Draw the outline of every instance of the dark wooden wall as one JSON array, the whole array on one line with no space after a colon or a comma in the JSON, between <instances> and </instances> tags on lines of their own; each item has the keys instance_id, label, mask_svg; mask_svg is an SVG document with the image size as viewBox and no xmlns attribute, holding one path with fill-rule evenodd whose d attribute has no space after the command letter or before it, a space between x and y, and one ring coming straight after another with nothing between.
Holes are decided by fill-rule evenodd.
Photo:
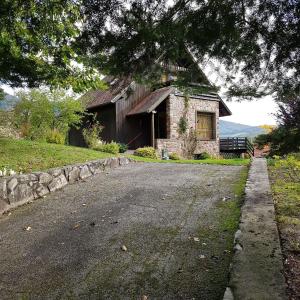
<instances>
[{"instance_id":1,"label":"dark wooden wall","mask_svg":"<svg viewBox=\"0 0 300 300\"><path fill-rule=\"evenodd\" d=\"M90 112L95 113L96 113L96 117L97 119L104 128L102 132L101 133L101 139L106 142L117 141L116 130L116 115L115 104L108 104L110 105L101 106L96 109Z\"/></svg>"},{"instance_id":2,"label":"dark wooden wall","mask_svg":"<svg viewBox=\"0 0 300 300\"><path fill-rule=\"evenodd\" d=\"M132 108L136 106L139 102L151 92L150 88L145 86L136 84L134 88L130 92L127 96L117 101L116 106L116 133L118 141L127 144L134 139L135 141L135 145L149 145L148 139L150 139L148 131L145 127L147 125L147 121L148 117L144 115L127 117L127 115ZM136 140L135 138L141 133L141 134ZM132 145L129 145L130 148L133 148ZM149 126L152 124L150 122Z\"/></svg>"}]
</instances>

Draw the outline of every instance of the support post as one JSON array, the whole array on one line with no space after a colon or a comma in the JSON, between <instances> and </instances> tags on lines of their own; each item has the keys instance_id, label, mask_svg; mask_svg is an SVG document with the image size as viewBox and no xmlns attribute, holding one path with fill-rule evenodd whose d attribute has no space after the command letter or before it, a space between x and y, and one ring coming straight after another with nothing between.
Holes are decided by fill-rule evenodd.
<instances>
[{"instance_id":1,"label":"support post","mask_svg":"<svg viewBox=\"0 0 300 300\"><path fill-rule=\"evenodd\" d=\"M155 147L155 121L154 123L156 111L152 111L151 116L151 139L152 147L156 148Z\"/></svg>"}]
</instances>

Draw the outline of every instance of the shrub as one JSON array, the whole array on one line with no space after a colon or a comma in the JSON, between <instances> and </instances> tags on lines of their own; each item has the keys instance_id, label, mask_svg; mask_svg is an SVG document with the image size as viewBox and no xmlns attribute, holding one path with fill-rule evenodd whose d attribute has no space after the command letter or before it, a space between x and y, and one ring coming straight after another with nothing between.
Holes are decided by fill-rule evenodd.
<instances>
[{"instance_id":1,"label":"shrub","mask_svg":"<svg viewBox=\"0 0 300 300\"><path fill-rule=\"evenodd\" d=\"M56 129L53 129L48 131L46 137L46 142L50 143L59 144L65 144L65 136Z\"/></svg>"},{"instance_id":2,"label":"shrub","mask_svg":"<svg viewBox=\"0 0 300 300\"><path fill-rule=\"evenodd\" d=\"M112 143L104 143L95 147L94 146L94 151L95 150L108 153L114 154L118 154L120 149L119 146L120 145L115 142L110 142Z\"/></svg>"},{"instance_id":3,"label":"shrub","mask_svg":"<svg viewBox=\"0 0 300 300\"><path fill-rule=\"evenodd\" d=\"M119 145L119 152L121 153L125 153L128 149L128 148L127 144L121 143L117 144Z\"/></svg>"},{"instance_id":4,"label":"shrub","mask_svg":"<svg viewBox=\"0 0 300 300\"><path fill-rule=\"evenodd\" d=\"M174 160L180 160L180 156L176 153L170 153L169 155L169 159Z\"/></svg>"},{"instance_id":5,"label":"shrub","mask_svg":"<svg viewBox=\"0 0 300 300\"><path fill-rule=\"evenodd\" d=\"M84 139L85 142L89 148L94 148L98 147L99 143L101 142L100 135L104 127L102 126L97 122L84 129L83 130L82 132Z\"/></svg>"},{"instance_id":6,"label":"shrub","mask_svg":"<svg viewBox=\"0 0 300 300\"><path fill-rule=\"evenodd\" d=\"M210 159L211 157L207 152L203 152L197 155L197 159L202 160L206 159Z\"/></svg>"},{"instance_id":7,"label":"shrub","mask_svg":"<svg viewBox=\"0 0 300 300\"><path fill-rule=\"evenodd\" d=\"M142 147L144 148L139 148L134 151L134 155L147 158L157 159L157 155L155 149L152 147Z\"/></svg>"}]
</instances>

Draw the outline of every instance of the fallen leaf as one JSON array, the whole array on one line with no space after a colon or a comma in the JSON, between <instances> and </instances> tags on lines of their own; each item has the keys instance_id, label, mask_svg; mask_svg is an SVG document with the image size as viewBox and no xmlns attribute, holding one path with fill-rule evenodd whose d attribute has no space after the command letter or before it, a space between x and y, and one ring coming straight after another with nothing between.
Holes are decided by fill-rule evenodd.
<instances>
[{"instance_id":1,"label":"fallen leaf","mask_svg":"<svg viewBox=\"0 0 300 300\"><path fill-rule=\"evenodd\" d=\"M202 243L203 247L204 246L208 245L206 243Z\"/></svg>"},{"instance_id":2,"label":"fallen leaf","mask_svg":"<svg viewBox=\"0 0 300 300\"><path fill-rule=\"evenodd\" d=\"M80 224L75 224L73 227L74 230L79 228L80 226Z\"/></svg>"},{"instance_id":3,"label":"fallen leaf","mask_svg":"<svg viewBox=\"0 0 300 300\"><path fill-rule=\"evenodd\" d=\"M200 255L200 259L204 259L205 257L205 255Z\"/></svg>"},{"instance_id":4,"label":"fallen leaf","mask_svg":"<svg viewBox=\"0 0 300 300\"><path fill-rule=\"evenodd\" d=\"M148 300L148 297L145 295L144 294L141 298L141 300Z\"/></svg>"},{"instance_id":5,"label":"fallen leaf","mask_svg":"<svg viewBox=\"0 0 300 300\"><path fill-rule=\"evenodd\" d=\"M83 203L82 206L86 206L86 203Z\"/></svg>"},{"instance_id":6,"label":"fallen leaf","mask_svg":"<svg viewBox=\"0 0 300 300\"><path fill-rule=\"evenodd\" d=\"M124 245L122 245L121 248L122 251L126 252L128 250L126 246Z\"/></svg>"},{"instance_id":7,"label":"fallen leaf","mask_svg":"<svg viewBox=\"0 0 300 300\"><path fill-rule=\"evenodd\" d=\"M25 231L29 231L33 228L29 226L27 227L25 227L24 229Z\"/></svg>"},{"instance_id":8,"label":"fallen leaf","mask_svg":"<svg viewBox=\"0 0 300 300\"><path fill-rule=\"evenodd\" d=\"M193 239L195 242L199 242L200 241L198 237L194 237Z\"/></svg>"}]
</instances>

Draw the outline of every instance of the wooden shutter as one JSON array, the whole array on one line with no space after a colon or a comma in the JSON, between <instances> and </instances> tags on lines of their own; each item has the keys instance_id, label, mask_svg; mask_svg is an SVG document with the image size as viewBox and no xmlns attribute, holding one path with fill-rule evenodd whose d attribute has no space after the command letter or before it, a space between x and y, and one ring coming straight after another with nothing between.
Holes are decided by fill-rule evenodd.
<instances>
[{"instance_id":1,"label":"wooden shutter","mask_svg":"<svg viewBox=\"0 0 300 300\"><path fill-rule=\"evenodd\" d=\"M197 134L198 138L205 140L210 140L214 139L214 114L210 113L197 113Z\"/></svg>"}]
</instances>

